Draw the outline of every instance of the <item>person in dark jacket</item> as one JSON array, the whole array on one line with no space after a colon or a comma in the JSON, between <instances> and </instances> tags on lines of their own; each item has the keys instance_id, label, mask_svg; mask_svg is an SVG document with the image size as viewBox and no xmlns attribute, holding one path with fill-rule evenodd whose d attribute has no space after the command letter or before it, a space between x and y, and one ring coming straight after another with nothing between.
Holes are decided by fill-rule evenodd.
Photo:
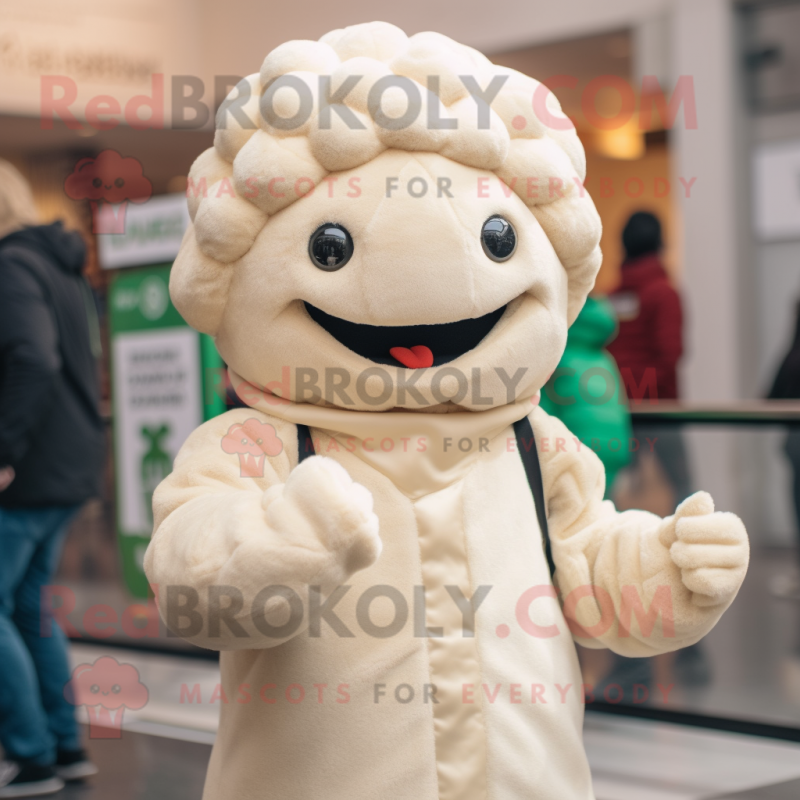
<instances>
[{"instance_id":1,"label":"person in dark jacket","mask_svg":"<svg viewBox=\"0 0 800 800\"><path fill-rule=\"evenodd\" d=\"M626 256L622 265L620 285L608 296L619 319L619 333L607 348L618 364L632 407L644 400L674 400L680 398L677 367L683 351L682 329L683 317L680 295L671 284L661 261L662 239L661 225L657 217L649 212L640 211L633 214L625 225L622 236ZM655 452L675 495L673 505L679 504L691 494L688 461L681 432L673 428L635 426L634 435L642 446L648 439L655 442Z\"/></svg>"},{"instance_id":2,"label":"person in dark jacket","mask_svg":"<svg viewBox=\"0 0 800 800\"><path fill-rule=\"evenodd\" d=\"M793 341L779 368L768 396L771 400L800 400L800 302L797 303L795 334ZM793 476L793 497L798 528L797 554L800 559L800 427L793 427L786 437L784 449L792 468ZM800 572L796 572L782 580L776 580L773 584L773 589L778 595L800 599Z\"/></svg>"},{"instance_id":3,"label":"person in dark jacket","mask_svg":"<svg viewBox=\"0 0 800 800\"><path fill-rule=\"evenodd\" d=\"M39 226L30 188L14 167L0 160L0 382L0 666L0 739L6 760L0 766L0 798L53 794L64 786L63 779L80 778L97 771L82 749L74 708L64 696L70 676L66 638L42 601L43 589L52 582L68 527L83 502L97 494L104 451L103 428L98 406L97 358L99 343L96 313L90 288L82 274L86 249L81 235L65 230L61 223Z\"/></svg>"}]
</instances>

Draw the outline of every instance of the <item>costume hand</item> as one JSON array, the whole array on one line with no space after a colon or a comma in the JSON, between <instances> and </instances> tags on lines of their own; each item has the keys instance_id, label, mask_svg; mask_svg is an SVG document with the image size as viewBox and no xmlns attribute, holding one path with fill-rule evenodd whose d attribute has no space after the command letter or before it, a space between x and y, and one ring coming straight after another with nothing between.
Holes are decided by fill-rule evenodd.
<instances>
[{"instance_id":1,"label":"costume hand","mask_svg":"<svg viewBox=\"0 0 800 800\"><path fill-rule=\"evenodd\" d=\"M707 492L697 492L681 503L673 516L664 519L659 534L660 542L668 548L673 562L681 571L681 581L693 594L694 604L701 606L713 606L729 602L737 592L745 576L749 559L749 544L747 534L742 521L732 513L714 511L714 502Z\"/></svg>"},{"instance_id":2,"label":"costume hand","mask_svg":"<svg viewBox=\"0 0 800 800\"><path fill-rule=\"evenodd\" d=\"M276 530L284 531L294 539L312 537L338 558L347 574L366 568L376 561L382 549L378 519L374 513L372 495L365 487L353 481L345 469L333 459L322 456L311 456L292 470L285 484L274 486L265 492L262 501L268 521Z\"/></svg>"}]
</instances>

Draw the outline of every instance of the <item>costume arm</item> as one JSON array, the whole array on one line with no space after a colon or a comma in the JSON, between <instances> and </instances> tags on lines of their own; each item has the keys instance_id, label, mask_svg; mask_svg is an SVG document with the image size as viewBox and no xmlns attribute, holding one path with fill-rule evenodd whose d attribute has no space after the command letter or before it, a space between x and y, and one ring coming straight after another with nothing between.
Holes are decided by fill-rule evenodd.
<instances>
[{"instance_id":1,"label":"costume arm","mask_svg":"<svg viewBox=\"0 0 800 800\"><path fill-rule=\"evenodd\" d=\"M749 554L747 536L741 520L731 513L715 513L710 496L702 491L685 500L674 515L664 519L640 510L618 512L610 501L603 501L605 478L601 462L591 450L577 441L561 422L538 410L531 415L541 462L557 584L565 617L577 642L589 648L606 647L624 656L649 656L690 645L708 633L734 598L745 576Z\"/></svg>"},{"instance_id":2,"label":"costume arm","mask_svg":"<svg viewBox=\"0 0 800 800\"><path fill-rule=\"evenodd\" d=\"M160 612L170 630L201 646L218 650L266 648L280 644L307 628L310 587L319 586L323 598L355 572L372 564L381 552L377 518L372 511L372 498L368 490L352 481L343 467L331 459L314 455L293 469L284 447L275 458L265 457L263 477L242 476L238 456L224 451L220 444L233 425L256 417L262 424L269 418L250 409L229 412L206 423L191 435L176 457L173 472L160 484L154 495L155 531L145 557L145 571L157 594Z\"/></svg>"}]
</instances>

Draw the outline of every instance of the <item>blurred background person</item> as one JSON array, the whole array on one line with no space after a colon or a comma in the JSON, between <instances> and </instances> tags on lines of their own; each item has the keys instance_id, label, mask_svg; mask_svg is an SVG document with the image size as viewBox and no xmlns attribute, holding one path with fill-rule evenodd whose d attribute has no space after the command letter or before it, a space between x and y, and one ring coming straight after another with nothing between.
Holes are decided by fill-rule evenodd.
<instances>
[{"instance_id":1,"label":"blurred background person","mask_svg":"<svg viewBox=\"0 0 800 800\"><path fill-rule=\"evenodd\" d=\"M682 309L680 297L670 282L661 260L661 253L663 246L661 224L654 214L642 210L631 215L623 229L622 240L625 253L619 285L612 293L611 298L620 319L619 334L609 348L616 361L622 368L629 394L634 396L644 381L647 386L654 379L658 399L678 399L677 365L683 351L682 336Z\"/></svg>"},{"instance_id":2,"label":"blurred background person","mask_svg":"<svg viewBox=\"0 0 800 800\"><path fill-rule=\"evenodd\" d=\"M93 297L82 273L86 252L81 234L65 230L61 222L40 226L30 188L14 166L0 160L0 355L0 662L4 674L0 686L0 738L5 760L0 768L0 798L31 796L59 791L65 779L84 777L96 771L83 752L74 708L64 696L70 677L66 637L52 620L41 596L56 572L68 526L84 501L96 495L104 453L103 427L98 405L98 375L99 335Z\"/></svg>"},{"instance_id":3,"label":"blurred background person","mask_svg":"<svg viewBox=\"0 0 800 800\"><path fill-rule=\"evenodd\" d=\"M663 244L661 224L654 214L640 210L630 216L623 230L622 240L625 253L619 284L609 296L619 319L619 333L608 349L619 367L631 403L679 399L677 367L683 352L683 316L680 296L670 282L661 260ZM651 445L657 461L671 488L671 495L656 507L647 508L646 502L637 504L656 513L669 513L691 493L687 455L681 432L673 428L635 425L634 434L639 443L637 463L640 472L647 474L649 465L646 459Z\"/></svg>"},{"instance_id":4,"label":"blurred background person","mask_svg":"<svg viewBox=\"0 0 800 800\"><path fill-rule=\"evenodd\" d=\"M559 365L543 389L540 404L546 412L560 419L578 439L597 453L604 465L606 474L606 498L611 498L617 474L631 461L632 429L628 404L617 365L606 348L619 330L614 310L606 298L590 296L569 331L567 344ZM613 668L615 661L610 651L578 647L579 656L585 684L595 686Z\"/></svg>"},{"instance_id":5,"label":"blurred background person","mask_svg":"<svg viewBox=\"0 0 800 800\"><path fill-rule=\"evenodd\" d=\"M544 388L540 404L546 412L561 419L574 435L597 453L604 465L606 473L606 496L610 497L617 473L631 461L630 447L632 436L630 415L618 368L606 348L617 332L617 323L613 308L606 299L590 296L569 331L566 348L558 367Z\"/></svg>"},{"instance_id":6,"label":"blurred background person","mask_svg":"<svg viewBox=\"0 0 800 800\"><path fill-rule=\"evenodd\" d=\"M800 400L800 301L797 303L794 339L778 370L769 394L769 399L784 400ZM797 555L800 560L800 428L795 427L790 429L785 441L784 448L793 472L793 495L797 524ZM795 569L791 574L774 578L772 585L773 592L781 596L800 599L800 569Z\"/></svg>"},{"instance_id":7,"label":"blurred background person","mask_svg":"<svg viewBox=\"0 0 800 800\"><path fill-rule=\"evenodd\" d=\"M662 261L663 241L661 224L657 216L647 211L637 211L630 216L622 231L622 242L625 254L619 284L608 297L619 318L619 334L607 347L618 365L631 404L679 400L678 364L683 352L683 313L680 295L671 283ZM632 432L637 444L634 456L634 467L620 484L615 500L620 509L637 508L665 516L673 513L675 508L692 493L687 453L681 429L669 425L637 424L634 420ZM609 686L620 685L628 702L635 702L635 686L667 685L676 680L683 686L703 686L711 680L710 665L699 644L678 651L649 659L626 659L614 655L612 670L599 682L604 691Z\"/></svg>"}]
</instances>

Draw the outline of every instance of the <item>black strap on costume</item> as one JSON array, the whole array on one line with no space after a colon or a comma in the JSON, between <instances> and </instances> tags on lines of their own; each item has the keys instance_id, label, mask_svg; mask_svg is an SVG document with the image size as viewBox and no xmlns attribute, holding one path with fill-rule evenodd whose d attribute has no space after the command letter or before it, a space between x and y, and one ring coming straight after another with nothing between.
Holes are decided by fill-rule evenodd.
<instances>
[{"instance_id":1,"label":"black strap on costume","mask_svg":"<svg viewBox=\"0 0 800 800\"><path fill-rule=\"evenodd\" d=\"M543 540L545 555L552 579L555 573L555 564L553 559L549 531L542 475L533 429L527 416L513 424L518 449L533 497L537 516Z\"/></svg>"},{"instance_id":2,"label":"black strap on costume","mask_svg":"<svg viewBox=\"0 0 800 800\"><path fill-rule=\"evenodd\" d=\"M314 446L310 431L309 426L302 424L297 424L298 458L298 464L307 458L315 454ZM250 408L238 396L231 385L226 390L226 406L229 410L241 408Z\"/></svg>"},{"instance_id":3,"label":"black strap on costume","mask_svg":"<svg viewBox=\"0 0 800 800\"><path fill-rule=\"evenodd\" d=\"M230 410L246 408L252 408L242 400L237 394L232 384L228 384L226 390L225 402L226 410Z\"/></svg>"},{"instance_id":4,"label":"black strap on costume","mask_svg":"<svg viewBox=\"0 0 800 800\"><path fill-rule=\"evenodd\" d=\"M533 497L537 516L543 540L545 555L552 578L555 573L555 564L552 556L541 469L533 431L529 419L525 417L514 424L517 447ZM315 453L313 440L308 425L297 424L298 448L298 464Z\"/></svg>"},{"instance_id":5,"label":"black strap on costume","mask_svg":"<svg viewBox=\"0 0 800 800\"><path fill-rule=\"evenodd\" d=\"M311 437L309 426L302 424L297 424L298 448L298 464L307 458L315 454L313 439Z\"/></svg>"}]
</instances>

